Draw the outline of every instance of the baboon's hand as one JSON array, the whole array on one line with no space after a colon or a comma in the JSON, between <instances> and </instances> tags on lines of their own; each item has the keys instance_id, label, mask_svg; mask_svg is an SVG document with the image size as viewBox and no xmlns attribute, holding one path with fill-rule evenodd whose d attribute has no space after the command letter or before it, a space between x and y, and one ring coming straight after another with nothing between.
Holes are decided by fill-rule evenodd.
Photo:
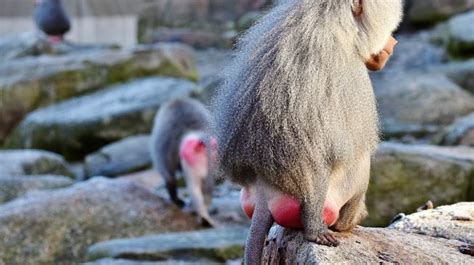
<instances>
[{"instance_id":1,"label":"baboon's hand","mask_svg":"<svg viewBox=\"0 0 474 265\"><path fill-rule=\"evenodd\" d=\"M390 37L387 43L382 51L375 55L372 55L365 63L367 68L372 71L377 71L383 69L390 56L392 55L395 46L398 42L394 37Z\"/></svg>"},{"instance_id":2,"label":"baboon's hand","mask_svg":"<svg viewBox=\"0 0 474 265\"><path fill-rule=\"evenodd\" d=\"M335 237L333 233L327 229L323 232L322 232L315 234L305 234L305 239L312 242L316 243L316 244L328 246L335 247L339 245L339 240Z\"/></svg>"}]
</instances>

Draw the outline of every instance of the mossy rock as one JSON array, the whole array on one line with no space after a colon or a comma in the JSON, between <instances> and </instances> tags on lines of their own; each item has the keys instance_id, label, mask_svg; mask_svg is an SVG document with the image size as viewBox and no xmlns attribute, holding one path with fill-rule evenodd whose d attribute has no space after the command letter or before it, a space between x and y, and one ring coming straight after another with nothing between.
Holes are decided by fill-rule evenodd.
<instances>
[{"instance_id":1,"label":"mossy rock","mask_svg":"<svg viewBox=\"0 0 474 265\"><path fill-rule=\"evenodd\" d=\"M42 59L30 58L16 61L0 66L0 97L7 100L0 101L0 119L2 123L0 130L0 144L25 115L38 108L43 107L74 97L101 89L111 84L126 81L133 78L158 75L184 78L194 81L198 79L193 55L191 50L186 46L175 44L162 44L160 45L143 47L128 51L119 50L115 51L110 50L89 52L59 56L40 57Z\"/></svg>"},{"instance_id":2,"label":"mossy rock","mask_svg":"<svg viewBox=\"0 0 474 265\"><path fill-rule=\"evenodd\" d=\"M121 85L115 85L97 92L65 101L30 113L13 132L5 145L10 148L34 148L52 151L63 155L69 160L77 160L105 145L133 135L150 133L154 117L157 111L162 104L174 98L190 96L198 88L195 84L184 79L153 77L131 81Z\"/></svg>"},{"instance_id":3,"label":"mossy rock","mask_svg":"<svg viewBox=\"0 0 474 265\"><path fill-rule=\"evenodd\" d=\"M364 224L372 226L387 226L392 217L400 213L411 213L430 199L436 205L450 204L461 201L469 201L474 199L474 148L462 147L453 148L421 145L407 145L391 143L382 143L379 148L373 160L370 185L367 195L367 203L369 215Z\"/></svg>"}]
</instances>

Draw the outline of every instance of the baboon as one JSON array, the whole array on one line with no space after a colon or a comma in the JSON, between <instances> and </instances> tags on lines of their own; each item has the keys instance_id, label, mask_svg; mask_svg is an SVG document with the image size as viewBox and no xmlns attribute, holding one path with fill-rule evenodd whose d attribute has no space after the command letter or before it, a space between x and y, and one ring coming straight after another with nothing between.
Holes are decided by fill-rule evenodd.
<instances>
[{"instance_id":1,"label":"baboon","mask_svg":"<svg viewBox=\"0 0 474 265\"><path fill-rule=\"evenodd\" d=\"M63 36L70 30L71 24L68 16L60 0L35 0L34 20L39 29L49 36L50 40L53 42L60 42L63 40Z\"/></svg>"},{"instance_id":2,"label":"baboon","mask_svg":"<svg viewBox=\"0 0 474 265\"><path fill-rule=\"evenodd\" d=\"M374 95L367 68L376 70L382 68L396 42L391 36L401 20L402 0L287 0L276 6L239 40L237 56L224 75L224 82L214 102L215 123L214 128L219 143L217 160L221 171L233 181L243 186L242 198L244 209L253 217L245 253L245 261L249 264L260 264L264 240L274 221L286 227L302 227L307 240L329 246L337 246L339 242L328 228L338 231L349 231L366 216L365 195L369 180L370 158L379 141L378 119Z\"/></svg>"},{"instance_id":3,"label":"baboon","mask_svg":"<svg viewBox=\"0 0 474 265\"><path fill-rule=\"evenodd\" d=\"M216 224L207 211L211 201L213 188L214 184L213 179L209 172L209 159L215 151L215 140L208 135L211 117L208 110L199 102L193 99L185 98L181 98L172 100L161 107L156 116L153 127L150 147L150 151L154 167L163 178L164 178L167 190L172 201L180 207L184 206L185 202L178 197L177 188L177 182L175 174L180 169L184 176L193 207L204 226L215 226Z\"/></svg>"}]
</instances>

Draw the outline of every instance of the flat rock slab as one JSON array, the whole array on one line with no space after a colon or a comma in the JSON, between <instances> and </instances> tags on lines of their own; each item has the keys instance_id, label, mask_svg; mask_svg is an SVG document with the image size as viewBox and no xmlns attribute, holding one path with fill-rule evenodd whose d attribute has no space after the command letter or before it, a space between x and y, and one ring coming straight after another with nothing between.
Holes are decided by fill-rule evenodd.
<instances>
[{"instance_id":1,"label":"flat rock slab","mask_svg":"<svg viewBox=\"0 0 474 265\"><path fill-rule=\"evenodd\" d=\"M464 202L451 205L438 207L434 209L419 212L404 216L388 227L405 232L449 239L454 239L474 245L474 202Z\"/></svg>"},{"instance_id":2,"label":"flat rock slab","mask_svg":"<svg viewBox=\"0 0 474 265\"><path fill-rule=\"evenodd\" d=\"M389 137L399 137L407 134L411 134L415 136L423 136L435 133L442 127L451 124L456 118L461 117L474 111L474 97L445 76L439 73L433 74L413 74L402 73L374 80L374 88L378 103L384 136Z\"/></svg>"},{"instance_id":3,"label":"flat rock slab","mask_svg":"<svg viewBox=\"0 0 474 265\"><path fill-rule=\"evenodd\" d=\"M474 113L468 115L458 119L452 124L443 130L440 134L435 137L434 141L436 144L447 145L459 145L474 146Z\"/></svg>"},{"instance_id":4,"label":"flat rock slab","mask_svg":"<svg viewBox=\"0 0 474 265\"><path fill-rule=\"evenodd\" d=\"M185 213L172 204L167 202L159 196L129 180L113 180L102 178L95 178L92 180L76 184L67 188L44 192L40 191L25 197L20 198L0 206L0 260L0 264L75 264L84 260L86 253L87 247L94 243L117 238L139 236L150 234L198 229L199 225L195 218L190 214Z\"/></svg>"},{"instance_id":5,"label":"flat rock slab","mask_svg":"<svg viewBox=\"0 0 474 265\"><path fill-rule=\"evenodd\" d=\"M373 159L371 171L371 178L367 195L367 205L370 214L364 224L372 226L387 226L392 218L399 213L411 213L428 200L432 200L435 205L443 205L455 203L461 201L474 201L473 183L474 179L474 148L464 147L444 147L425 145L409 145L386 142L380 145Z\"/></svg>"},{"instance_id":6,"label":"flat rock slab","mask_svg":"<svg viewBox=\"0 0 474 265\"><path fill-rule=\"evenodd\" d=\"M149 133L152 127L154 116L161 105L169 100L180 97L190 96L196 88L195 84L187 80L172 78L154 77L136 80L123 84L114 86L91 94L76 98L32 112L25 118L15 130L9 140L6 146L18 148L35 148L53 151L62 154L68 159L79 159L88 154L109 143L137 134Z\"/></svg>"},{"instance_id":7,"label":"flat rock slab","mask_svg":"<svg viewBox=\"0 0 474 265\"><path fill-rule=\"evenodd\" d=\"M95 91L116 83L124 82L131 79L148 76L170 76L184 78L197 81L197 76L192 51L186 46L175 44L161 44L154 46L145 46L130 50L112 50L90 51L74 54L69 54L61 56L44 56L20 59L4 64L0 64L0 95L9 100L0 100L0 119L2 123L0 127L0 142L5 139L26 114L38 108L47 106L67 99Z\"/></svg>"},{"instance_id":8,"label":"flat rock slab","mask_svg":"<svg viewBox=\"0 0 474 265\"><path fill-rule=\"evenodd\" d=\"M303 236L302 232L294 230L286 230L278 226L271 230L265 250L263 264L474 264L474 257L460 253L459 248L463 243L459 241L442 239L419 235L405 233L391 229L381 228L368 228L358 227L351 233L336 234L342 243L336 248L317 245L306 241Z\"/></svg>"},{"instance_id":9,"label":"flat rock slab","mask_svg":"<svg viewBox=\"0 0 474 265\"><path fill-rule=\"evenodd\" d=\"M235 259L242 256L244 247L248 232L248 228L240 227L224 227L222 228L189 232L173 233L129 239L117 239L106 242L97 243L88 249L88 256L89 260L93 260L106 257L120 259L120 258L155 261L173 259L182 259L187 256L191 260L207 259L216 262L224 262L231 259Z\"/></svg>"},{"instance_id":10,"label":"flat rock slab","mask_svg":"<svg viewBox=\"0 0 474 265\"><path fill-rule=\"evenodd\" d=\"M408 17L411 22L417 25L423 26L427 26L446 19L452 16L469 10L474 8L474 1L470 0L460 0L456 1L450 0L439 0L435 1L431 0L417 0L415 1L411 1L411 8L409 11Z\"/></svg>"},{"instance_id":11,"label":"flat rock slab","mask_svg":"<svg viewBox=\"0 0 474 265\"><path fill-rule=\"evenodd\" d=\"M456 16L450 19L447 24L448 38L448 50L455 56L465 57L468 56L474 56L474 10L466 13Z\"/></svg>"},{"instance_id":12,"label":"flat rock slab","mask_svg":"<svg viewBox=\"0 0 474 265\"><path fill-rule=\"evenodd\" d=\"M83 265L222 265L223 263L212 262L208 261L181 261L177 260L157 261L138 261L123 259L119 259L105 258L107 259L102 259L90 262L83 263ZM235 265L241 264L239 263L235 263Z\"/></svg>"},{"instance_id":13,"label":"flat rock slab","mask_svg":"<svg viewBox=\"0 0 474 265\"><path fill-rule=\"evenodd\" d=\"M85 170L86 178L97 176L115 177L116 176L136 172L142 170L151 166L151 159L149 151L149 145L150 137L147 135L142 135L138 136L132 136L106 146L94 153L85 157Z\"/></svg>"},{"instance_id":14,"label":"flat rock slab","mask_svg":"<svg viewBox=\"0 0 474 265\"><path fill-rule=\"evenodd\" d=\"M0 176L0 204L4 203L26 194L32 191L55 189L59 188L63 188L71 185L75 182L68 177L63 176L45 175L41 175L37 176Z\"/></svg>"},{"instance_id":15,"label":"flat rock slab","mask_svg":"<svg viewBox=\"0 0 474 265\"><path fill-rule=\"evenodd\" d=\"M69 166L62 156L54 153L40 150L0 150L0 176L41 175L47 174L60 175L64 175L72 177L73 175L69 168Z\"/></svg>"}]
</instances>

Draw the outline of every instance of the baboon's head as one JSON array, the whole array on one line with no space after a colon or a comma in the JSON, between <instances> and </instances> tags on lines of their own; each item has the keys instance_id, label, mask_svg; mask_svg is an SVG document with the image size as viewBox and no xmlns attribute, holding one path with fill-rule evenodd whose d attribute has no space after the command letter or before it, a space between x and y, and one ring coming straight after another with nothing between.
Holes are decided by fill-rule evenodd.
<instances>
[{"instance_id":1,"label":"baboon's head","mask_svg":"<svg viewBox=\"0 0 474 265\"><path fill-rule=\"evenodd\" d=\"M402 0L343 0L352 2L352 11L357 30L356 47L359 54L364 58L368 58L369 55L376 54L381 51L392 33L396 30L401 20L403 11L403 5Z\"/></svg>"}]
</instances>

